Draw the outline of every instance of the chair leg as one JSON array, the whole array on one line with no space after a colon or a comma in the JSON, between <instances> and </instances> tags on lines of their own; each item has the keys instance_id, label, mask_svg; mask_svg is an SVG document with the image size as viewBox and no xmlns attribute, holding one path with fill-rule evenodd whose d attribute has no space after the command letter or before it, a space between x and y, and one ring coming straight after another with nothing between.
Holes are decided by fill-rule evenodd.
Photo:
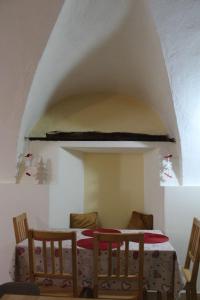
<instances>
[{"instance_id":1,"label":"chair leg","mask_svg":"<svg viewBox=\"0 0 200 300\"><path fill-rule=\"evenodd\" d=\"M194 299L191 299L191 295L190 286L189 284L186 284L185 288L186 292L186 300L192 300Z\"/></svg>"},{"instance_id":2,"label":"chair leg","mask_svg":"<svg viewBox=\"0 0 200 300\"><path fill-rule=\"evenodd\" d=\"M197 300L197 296L196 287L192 287L191 290L191 299L193 300Z\"/></svg>"},{"instance_id":3,"label":"chair leg","mask_svg":"<svg viewBox=\"0 0 200 300\"><path fill-rule=\"evenodd\" d=\"M167 300L174 300L174 296L173 293L169 292L167 294Z\"/></svg>"},{"instance_id":4,"label":"chair leg","mask_svg":"<svg viewBox=\"0 0 200 300\"><path fill-rule=\"evenodd\" d=\"M148 299L147 296L147 291L145 289L143 292L143 300L147 300Z\"/></svg>"},{"instance_id":5,"label":"chair leg","mask_svg":"<svg viewBox=\"0 0 200 300\"><path fill-rule=\"evenodd\" d=\"M162 293L159 291L157 291L157 300L162 300Z\"/></svg>"},{"instance_id":6,"label":"chair leg","mask_svg":"<svg viewBox=\"0 0 200 300\"><path fill-rule=\"evenodd\" d=\"M94 291L93 289L94 297L94 298L98 298L98 285L94 285Z\"/></svg>"}]
</instances>

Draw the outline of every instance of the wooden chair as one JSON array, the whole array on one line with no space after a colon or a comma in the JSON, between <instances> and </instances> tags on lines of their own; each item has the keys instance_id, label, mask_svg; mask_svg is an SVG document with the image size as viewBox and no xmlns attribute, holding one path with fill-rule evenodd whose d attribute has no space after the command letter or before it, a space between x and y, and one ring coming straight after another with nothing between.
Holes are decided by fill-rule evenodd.
<instances>
[{"instance_id":1,"label":"wooden chair","mask_svg":"<svg viewBox=\"0 0 200 300\"><path fill-rule=\"evenodd\" d=\"M62 288L54 287L47 287L45 288L41 287L41 292L48 294L53 294L57 293L61 295L71 296L72 293L73 297L77 296L77 257L76 236L76 232L62 232L48 231L44 231L28 230L29 250L29 261L30 275L30 279L33 283L37 278L64 279L65 280L72 280L73 286L72 290L66 290ZM43 261L43 269L39 273L35 268L34 260L35 256L35 241L40 241L42 253ZM71 241L71 256L72 270L70 273L66 271L66 266L69 262L65 262L63 255L63 243L67 241Z\"/></svg>"},{"instance_id":2,"label":"wooden chair","mask_svg":"<svg viewBox=\"0 0 200 300\"><path fill-rule=\"evenodd\" d=\"M26 213L23 213L15 217L13 217L13 223L15 235L16 243L19 243L28 238L28 224L27 217Z\"/></svg>"},{"instance_id":3,"label":"wooden chair","mask_svg":"<svg viewBox=\"0 0 200 300\"><path fill-rule=\"evenodd\" d=\"M143 229L152 230L153 228L153 215L151 214L145 214L140 212L134 211L133 211L127 227L129 229Z\"/></svg>"},{"instance_id":4,"label":"wooden chair","mask_svg":"<svg viewBox=\"0 0 200 300\"><path fill-rule=\"evenodd\" d=\"M197 295L196 286L198 273L200 256L200 221L196 218L194 218L189 243L185 262L183 270L184 277L186 282L185 286L186 294L186 299L189 300L197 300Z\"/></svg>"},{"instance_id":5,"label":"wooden chair","mask_svg":"<svg viewBox=\"0 0 200 300\"><path fill-rule=\"evenodd\" d=\"M94 298L104 298L108 297L111 298L110 293L112 296L112 298L124 299L124 297L131 299L143 300L143 275L144 253L144 234L119 234L121 233L109 234L110 233L104 234L100 233L95 235L94 244ZM109 292L109 295L105 295L105 293L100 295L99 282L100 280L108 281L115 280L119 280L134 281L137 287L136 289L128 292L114 291ZM99 255L101 252L100 248L100 244L102 241L108 243L108 259L107 272L102 273L99 269L100 263L100 259ZM132 240L138 243L138 268L137 272L131 273L129 268L131 261L129 260L133 259L133 252L130 256L130 253L129 245ZM117 249L112 249L112 243L116 243ZM121 248L122 244L125 245L125 249L123 251ZM121 262L122 258L124 266L122 268ZM116 252L116 256L112 255ZM116 257L115 261L112 260ZM113 272L114 269L117 272ZM118 296L121 295L121 298Z\"/></svg>"},{"instance_id":6,"label":"wooden chair","mask_svg":"<svg viewBox=\"0 0 200 300\"><path fill-rule=\"evenodd\" d=\"M91 212L89 213L70 213L70 228L88 228L93 229L97 228L97 223L98 213L96 212Z\"/></svg>"}]
</instances>

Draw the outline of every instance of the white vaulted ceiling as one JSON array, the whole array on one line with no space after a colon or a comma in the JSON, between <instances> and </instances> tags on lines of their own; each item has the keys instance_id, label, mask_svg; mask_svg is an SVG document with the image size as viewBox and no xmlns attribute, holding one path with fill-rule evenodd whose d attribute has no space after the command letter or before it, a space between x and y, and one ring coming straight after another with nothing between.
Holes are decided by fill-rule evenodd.
<instances>
[{"instance_id":1,"label":"white vaulted ceiling","mask_svg":"<svg viewBox=\"0 0 200 300\"><path fill-rule=\"evenodd\" d=\"M198 135L200 127L194 123L198 118L199 69L198 58L199 41L198 32L200 25L197 13L200 8L200 2L193 0L189 1L139 0L65 0L64 4L50 37L35 74L29 94L21 126L18 151L22 148L22 143L24 136L28 135L31 129L46 111L49 106L72 95L81 95L97 93L114 93L124 95L132 95L138 99L148 102L159 114L168 131L169 135L175 137L177 141L177 155L182 163L183 179L184 184L200 184L200 174L191 172L199 159L197 155L200 148L200 143L197 138L196 142L192 145L192 140L189 131L193 131L192 135ZM195 145L194 160L190 146ZM181 17L182 10L185 14L185 18Z\"/></svg>"}]
</instances>

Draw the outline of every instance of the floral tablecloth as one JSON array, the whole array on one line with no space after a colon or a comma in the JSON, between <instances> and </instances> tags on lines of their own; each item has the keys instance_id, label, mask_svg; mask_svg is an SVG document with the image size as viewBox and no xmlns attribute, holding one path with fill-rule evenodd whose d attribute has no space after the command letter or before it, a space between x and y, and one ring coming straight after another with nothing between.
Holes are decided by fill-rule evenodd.
<instances>
[{"instance_id":1,"label":"floral tablecloth","mask_svg":"<svg viewBox=\"0 0 200 300\"><path fill-rule=\"evenodd\" d=\"M181 279L177 260L176 253L170 242L163 242L165 243L149 244L145 244L144 249L145 249L144 258L144 278L145 288L151 290L158 290L164 293L170 290L174 287L174 295L176 296L182 287ZM24 241L16 246L12 267L10 271L11 278L16 281L29 281L28 242ZM92 287L93 267L93 250L78 247L77 253L78 255L78 287ZM114 280L110 283L102 281L101 287L107 289L113 289L128 290L132 288L130 282L122 281L118 282ZM136 268L137 262L138 244L133 242L131 244L130 265L132 269ZM70 281L43 279L42 284L47 286L58 285L63 288L71 285ZM37 271L42 270L43 266L41 248L38 244L35 249L35 253L36 267ZM69 272L71 268L70 262L71 252L70 244L66 244L64 247L63 257L66 262L66 268ZM80 229L76 229L77 233L77 240L87 237L82 234ZM103 262L103 257L107 255L107 251L103 251L101 255L102 261ZM122 232L139 232L134 230L119 230ZM162 232L154 230L147 232L160 233ZM106 268L102 262L102 269Z\"/></svg>"}]
</instances>

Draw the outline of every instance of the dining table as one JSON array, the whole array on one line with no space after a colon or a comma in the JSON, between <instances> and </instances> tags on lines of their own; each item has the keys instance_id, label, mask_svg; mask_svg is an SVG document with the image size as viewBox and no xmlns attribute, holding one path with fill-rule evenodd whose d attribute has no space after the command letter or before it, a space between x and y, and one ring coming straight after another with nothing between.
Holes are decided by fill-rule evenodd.
<instances>
[{"instance_id":1,"label":"dining table","mask_svg":"<svg viewBox=\"0 0 200 300\"><path fill-rule=\"evenodd\" d=\"M180 291L183 287L176 251L173 247L168 238L159 230L142 230L120 229L117 232L126 233L142 233L146 236L144 246L144 286L145 290L160 291L162 295L170 293L172 299L176 299ZM77 258L78 280L78 286L80 289L86 287L92 288L93 284L93 250L91 244L90 230L85 230L76 228L78 229L64 229L67 231L76 231L77 235ZM22 282L29 281L29 269L28 246L28 241L24 239L24 241L16 245L13 255L13 261L10 270L10 275L12 280ZM123 291L127 291L132 288L131 283L124 280L119 281L115 280L109 282L102 280L101 284L101 288L106 290L115 289ZM47 286L57 285L64 288L71 285L71 281L46 278L45 277L40 284ZM35 261L37 272L43 269L43 260L41 248L38 243L35 248ZM131 242L130 249L131 257L133 262L131 265L137 264L138 244L135 242ZM66 262L66 266L70 269L71 246L67 242L64 246L65 253L64 253L63 258ZM107 255L107 250L103 249L102 257ZM106 268L106 258L105 260L105 267L102 263L102 269Z\"/></svg>"}]
</instances>

